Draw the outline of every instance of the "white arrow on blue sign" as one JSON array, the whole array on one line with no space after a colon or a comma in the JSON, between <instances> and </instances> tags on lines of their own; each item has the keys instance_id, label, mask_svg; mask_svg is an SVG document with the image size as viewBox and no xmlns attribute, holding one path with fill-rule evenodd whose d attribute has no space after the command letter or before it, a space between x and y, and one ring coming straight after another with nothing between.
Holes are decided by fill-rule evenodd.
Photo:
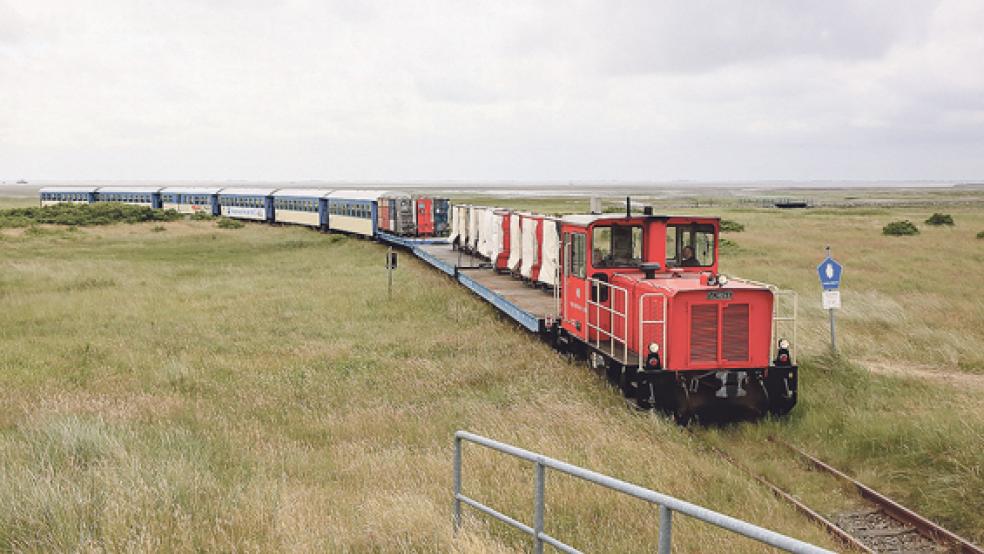
<instances>
[{"instance_id":1,"label":"white arrow on blue sign","mask_svg":"<svg viewBox=\"0 0 984 554\"><path fill-rule=\"evenodd\" d=\"M841 281L842 267L837 261L830 257L826 257L818 266L817 269L821 285L824 290L831 290L838 289Z\"/></svg>"}]
</instances>

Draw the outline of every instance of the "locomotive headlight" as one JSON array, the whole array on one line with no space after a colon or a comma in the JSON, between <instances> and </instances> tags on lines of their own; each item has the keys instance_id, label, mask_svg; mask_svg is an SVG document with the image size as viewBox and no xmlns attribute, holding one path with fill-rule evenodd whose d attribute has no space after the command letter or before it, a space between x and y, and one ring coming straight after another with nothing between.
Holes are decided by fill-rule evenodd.
<instances>
[{"instance_id":1,"label":"locomotive headlight","mask_svg":"<svg viewBox=\"0 0 984 554\"><path fill-rule=\"evenodd\" d=\"M728 277L725 275L721 274L717 276L717 281L718 285L722 286L726 285L729 281Z\"/></svg>"},{"instance_id":2,"label":"locomotive headlight","mask_svg":"<svg viewBox=\"0 0 984 554\"><path fill-rule=\"evenodd\" d=\"M778 345L780 349L789 349L790 345L790 344L789 340L782 338L778 341Z\"/></svg>"},{"instance_id":3,"label":"locomotive headlight","mask_svg":"<svg viewBox=\"0 0 984 554\"><path fill-rule=\"evenodd\" d=\"M649 351L654 354L659 352L659 345L656 343L650 343L649 346Z\"/></svg>"}]
</instances>

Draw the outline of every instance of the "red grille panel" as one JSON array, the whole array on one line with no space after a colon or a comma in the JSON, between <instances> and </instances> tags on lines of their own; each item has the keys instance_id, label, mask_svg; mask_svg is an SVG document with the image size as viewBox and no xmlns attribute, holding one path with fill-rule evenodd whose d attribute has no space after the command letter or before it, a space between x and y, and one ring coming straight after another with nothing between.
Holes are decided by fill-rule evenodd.
<instances>
[{"instance_id":1,"label":"red grille panel","mask_svg":"<svg viewBox=\"0 0 984 554\"><path fill-rule=\"evenodd\" d=\"M718 305L714 304L692 305L691 316L690 357L691 362L716 362L718 355Z\"/></svg>"},{"instance_id":2,"label":"red grille panel","mask_svg":"<svg viewBox=\"0 0 984 554\"><path fill-rule=\"evenodd\" d=\"M749 306L745 304L733 304L723 308L722 351L724 359L730 361L748 361L749 357Z\"/></svg>"}]
</instances>

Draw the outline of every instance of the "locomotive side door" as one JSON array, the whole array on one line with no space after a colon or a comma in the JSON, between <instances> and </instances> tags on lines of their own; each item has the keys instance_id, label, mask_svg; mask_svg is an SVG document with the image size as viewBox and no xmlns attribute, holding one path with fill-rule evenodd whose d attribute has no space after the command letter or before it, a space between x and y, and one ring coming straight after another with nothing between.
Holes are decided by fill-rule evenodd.
<instances>
[{"instance_id":1,"label":"locomotive side door","mask_svg":"<svg viewBox=\"0 0 984 554\"><path fill-rule=\"evenodd\" d=\"M587 335L586 319L587 315L586 259L587 251L586 231L566 229L563 234L562 284L563 290L562 306L563 314L563 328L571 334L579 337L583 340Z\"/></svg>"}]
</instances>

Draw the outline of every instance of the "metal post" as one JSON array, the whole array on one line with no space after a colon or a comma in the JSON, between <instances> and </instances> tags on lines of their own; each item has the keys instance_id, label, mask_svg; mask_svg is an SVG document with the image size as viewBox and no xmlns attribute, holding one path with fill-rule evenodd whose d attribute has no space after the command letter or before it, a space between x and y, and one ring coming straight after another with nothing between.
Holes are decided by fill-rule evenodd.
<instances>
[{"instance_id":1,"label":"metal post","mask_svg":"<svg viewBox=\"0 0 984 554\"><path fill-rule=\"evenodd\" d=\"M672 541L672 510L665 505L659 504L659 515L660 521L659 526L658 549L658 554L670 554Z\"/></svg>"},{"instance_id":2,"label":"metal post","mask_svg":"<svg viewBox=\"0 0 984 554\"><path fill-rule=\"evenodd\" d=\"M830 332L831 334L831 351L836 352L835 327L835 318L833 309L829 309Z\"/></svg>"},{"instance_id":3,"label":"metal post","mask_svg":"<svg viewBox=\"0 0 984 554\"><path fill-rule=\"evenodd\" d=\"M540 535L544 532L545 474L545 467L541 461L537 460L535 464L535 502L534 525L534 550L535 554L543 554L543 541Z\"/></svg>"},{"instance_id":4,"label":"metal post","mask_svg":"<svg viewBox=\"0 0 984 554\"><path fill-rule=\"evenodd\" d=\"M388 298L391 299L392 297L392 278L393 270L392 263L393 247L389 247L388 250L386 264L388 272Z\"/></svg>"},{"instance_id":5,"label":"metal post","mask_svg":"<svg viewBox=\"0 0 984 554\"><path fill-rule=\"evenodd\" d=\"M461 526L461 477L462 453L462 439L456 435L454 442L454 495L453 510L454 518L453 527L456 532Z\"/></svg>"}]
</instances>

